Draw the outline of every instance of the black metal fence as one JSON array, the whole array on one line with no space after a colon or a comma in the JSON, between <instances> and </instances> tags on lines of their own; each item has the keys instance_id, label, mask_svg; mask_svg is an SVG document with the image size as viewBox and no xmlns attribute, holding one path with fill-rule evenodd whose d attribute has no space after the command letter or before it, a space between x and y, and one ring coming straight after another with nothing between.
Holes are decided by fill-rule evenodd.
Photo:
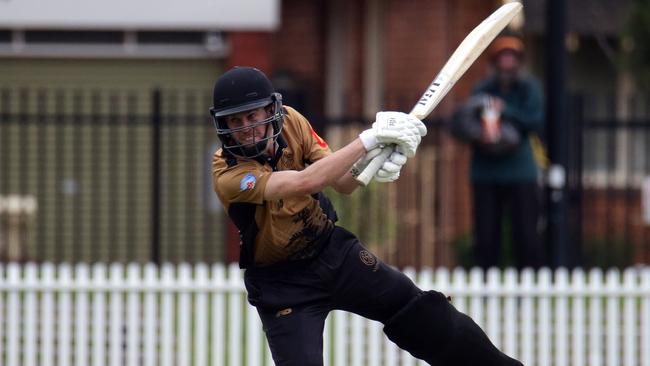
<instances>
[{"instance_id":1,"label":"black metal fence","mask_svg":"<svg viewBox=\"0 0 650 366\"><path fill-rule=\"evenodd\" d=\"M576 265L610 267L650 262L650 201L648 197L650 178L650 100L649 96L637 95L618 102L614 96L594 96L576 95L570 101L571 119L568 128L570 147L570 164L568 173L569 199L570 243L574 244L573 261Z\"/></svg>"},{"instance_id":2,"label":"black metal fence","mask_svg":"<svg viewBox=\"0 0 650 366\"><path fill-rule=\"evenodd\" d=\"M126 91L40 90L0 88L0 260L61 261L215 262L226 259L226 219L211 186L211 155L217 147L217 139L207 113L210 103L210 92L191 90L157 90L145 94ZM612 99L580 96L570 99L570 164L568 168L569 234L574 264L588 266L622 266L650 261L650 202L643 203L643 185L650 185L650 100L638 96L623 107ZM459 188L466 177L453 173L456 165L440 147L445 141L443 129L432 127L425 149L406 170L398 189L393 185L378 185L357 194L351 200L333 197L344 213L342 221L357 233L386 260L397 265L449 265L455 239L445 228L449 214L470 216L469 212L461 212L448 193L463 194ZM34 198L37 205L36 213L9 220L2 208L2 200L12 195ZM328 137L344 142L354 137L358 126L337 132L325 123ZM470 233L469 221L456 218L453 233ZM20 250L10 251L8 239L20 241ZM452 190L445 181L450 175L458 175Z\"/></svg>"},{"instance_id":3,"label":"black metal fence","mask_svg":"<svg viewBox=\"0 0 650 366\"><path fill-rule=\"evenodd\" d=\"M210 94L202 91L159 90L144 96L135 92L63 90L6 90L0 90L0 195L8 196L13 194L35 197L38 206L36 214L23 220L30 234L23 238L20 258L9 258L15 260L48 261L217 261L223 258L223 215L211 187L210 158L216 147L216 136L207 117ZM4 220L4 232L10 231L8 221Z\"/></svg>"}]
</instances>

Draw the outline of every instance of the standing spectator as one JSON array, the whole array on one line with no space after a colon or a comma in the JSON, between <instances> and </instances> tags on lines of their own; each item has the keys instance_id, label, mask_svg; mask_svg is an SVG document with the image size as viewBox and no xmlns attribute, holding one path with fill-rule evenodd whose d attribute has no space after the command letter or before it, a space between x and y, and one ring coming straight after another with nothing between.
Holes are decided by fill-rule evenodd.
<instances>
[{"instance_id":1,"label":"standing spectator","mask_svg":"<svg viewBox=\"0 0 650 366\"><path fill-rule=\"evenodd\" d=\"M478 265L485 269L501 264L502 229L507 210L509 214L515 263L518 268L528 267L539 268L543 263L543 251L538 231L540 190L538 181L539 167L535 159L531 138L537 142L537 133L543 129L543 98L539 81L521 69L524 55L524 45L518 37L506 35L496 38L489 51L493 73L474 87L471 99L456 113L452 126L452 134L464 141L470 143L472 148L471 177L473 193L474 253Z\"/></svg>"}]
</instances>

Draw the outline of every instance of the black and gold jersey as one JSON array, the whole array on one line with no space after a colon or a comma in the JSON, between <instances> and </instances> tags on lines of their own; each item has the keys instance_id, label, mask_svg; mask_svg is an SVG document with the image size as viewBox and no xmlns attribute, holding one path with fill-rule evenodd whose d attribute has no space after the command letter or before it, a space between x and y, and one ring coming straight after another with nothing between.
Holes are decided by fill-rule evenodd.
<instances>
[{"instance_id":1,"label":"black and gold jersey","mask_svg":"<svg viewBox=\"0 0 650 366\"><path fill-rule=\"evenodd\" d=\"M214 155L212 172L214 189L229 215L239 230L241 236L240 267L247 267L253 265L266 265L284 261L307 258L314 255L320 243L331 231L337 216L329 201L322 193L271 201L264 200L264 190L270 176L274 170L303 170L307 165L331 154L331 150L325 141L317 135L305 117L291 107L286 106L282 133L278 141L276 156L251 159L236 158L222 149L217 150Z\"/></svg>"}]
</instances>

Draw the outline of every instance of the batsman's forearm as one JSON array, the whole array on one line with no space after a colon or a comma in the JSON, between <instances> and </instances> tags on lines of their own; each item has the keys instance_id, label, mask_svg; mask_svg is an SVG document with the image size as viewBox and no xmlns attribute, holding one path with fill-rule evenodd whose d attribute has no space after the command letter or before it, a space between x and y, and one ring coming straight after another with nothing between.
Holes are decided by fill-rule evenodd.
<instances>
[{"instance_id":1,"label":"batsman's forearm","mask_svg":"<svg viewBox=\"0 0 650 366\"><path fill-rule=\"evenodd\" d=\"M350 171L349 171L337 180L332 186L338 193L346 194L350 194L354 192L359 186L359 184L355 178Z\"/></svg>"},{"instance_id":2,"label":"batsman's forearm","mask_svg":"<svg viewBox=\"0 0 650 366\"><path fill-rule=\"evenodd\" d=\"M310 185L314 185L321 189L327 186L335 186L337 182L348 172L354 163L364 155L366 151L360 139L358 138L349 144L325 158L319 160L314 163L301 172L306 180L311 181Z\"/></svg>"},{"instance_id":3,"label":"batsman's forearm","mask_svg":"<svg viewBox=\"0 0 650 366\"><path fill-rule=\"evenodd\" d=\"M336 188L336 183L338 179L347 174L352 165L366 153L362 143L359 139L355 140L338 151L328 156L317 161L300 171L294 170L282 170L271 173L264 189L264 200L276 200L291 197L296 197L313 194L321 191L328 186L332 186Z\"/></svg>"}]
</instances>

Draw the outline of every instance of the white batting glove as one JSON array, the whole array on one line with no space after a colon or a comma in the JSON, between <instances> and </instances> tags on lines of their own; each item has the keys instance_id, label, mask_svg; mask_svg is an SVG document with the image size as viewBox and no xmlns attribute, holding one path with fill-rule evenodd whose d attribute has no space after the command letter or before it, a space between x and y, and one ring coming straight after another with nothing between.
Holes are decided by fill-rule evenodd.
<instances>
[{"instance_id":1,"label":"white batting glove","mask_svg":"<svg viewBox=\"0 0 650 366\"><path fill-rule=\"evenodd\" d=\"M378 112L376 115L376 120L373 124L384 128L391 127L395 125L406 125L417 128L417 131L420 136L425 136L427 133L427 129L423 122L416 117L406 113L393 111L385 111L383 112Z\"/></svg>"},{"instance_id":2,"label":"white batting glove","mask_svg":"<svg viewBox=\"0 0 650 366\"><path fill-rule=\"evenodd\" d=\"M359 136L367 152L379 144L395 144L401 147L404 154L408 157L414 156L422 136L426 135L427 131L423 123L413 116L400 112L378 112L376 116L376 120L373 124L371 129L363 131Z\"/></svg>"},{"instance_id":3,"label":"white batting glove","mask_svg":"<svg viewBox=\"0 0 650 366\"><path fill-rule=\"evenodd\" d=\"M401 152L399 146L388 158L374 176L374 180L378 182L392 182L398 179L400 175L400 172L403 166L407 162L407 157Z\"/></svg>"},{"instance_id":4,"label":"white batting glove","mask_svg":"<svg viewBox=\"0 0 650 366\"><path fill-rule=\"evenodd\" d=\"M367 166L370 162L372 160L381 153L382 147L377 146L369 151L361 158L355 163L353 165L350 171L353 177L357 177Z\"/></svg>"}]
</instances>

